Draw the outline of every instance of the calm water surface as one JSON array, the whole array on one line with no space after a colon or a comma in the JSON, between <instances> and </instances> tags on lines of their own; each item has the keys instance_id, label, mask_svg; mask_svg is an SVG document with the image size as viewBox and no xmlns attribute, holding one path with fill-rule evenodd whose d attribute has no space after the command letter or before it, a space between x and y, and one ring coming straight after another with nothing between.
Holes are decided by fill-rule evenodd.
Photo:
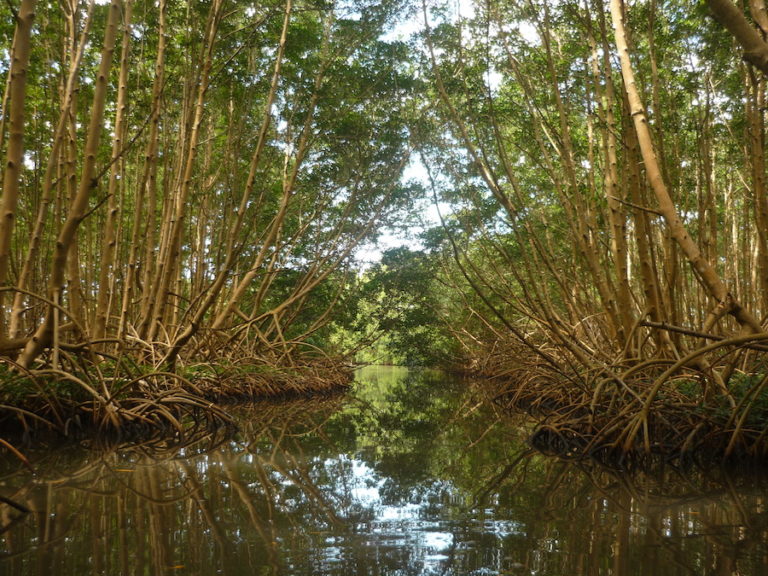
<instances>
[{"instance_id":1,"label":"calm water surface","mask_svg":"<svg viewBox=\"0 0 768 576\"><path fill-rule=\"evenodd\" d=\"M237 438L215 447L203 443L180 450L151 447L108 450L70 446L29 455L37 472L33 475L8 456L0 462L0 575L217 575L636 575L768 575L768 483L720 471L705 477L665 469L651 475L628 477L585 464L575 465L531 452L525 442L528 425L498 416L469 386L432 373L373 367L360 372L354 392L345 399L266 404L236 409L243 429Z\"/></svg>"}]
</instances>

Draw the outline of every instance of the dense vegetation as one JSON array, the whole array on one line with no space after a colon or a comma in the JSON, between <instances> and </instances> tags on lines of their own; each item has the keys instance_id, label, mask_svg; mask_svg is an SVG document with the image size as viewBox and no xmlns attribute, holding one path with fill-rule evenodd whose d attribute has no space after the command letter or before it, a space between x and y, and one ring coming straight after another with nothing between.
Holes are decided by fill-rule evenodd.
<instances>
[{"instance_id":1,"label":"dense vegetation","mask_svg":"<svg viewBox=\"0 0 768 576\"><path fill-rule=\"evenodd\" d=\"M330 312L346 308L356 277L351 258L357 245L369 240L408 203L411 193L399 180L410 153L406 127L412 80L405 73L408 52L402 43L381 41L382 30L393 24L398 6L391 2L299 3L166 2L116 1L103 5L90 2L24 2L5 4L0 34L6 83L1 129L5 162L0 233L0 350L14 374L3 387L11 415L30 418L12 406L47 405L45 419L62 424L68 416L49 403L49 396L73 396L72 403L98 401L108 424L145 417L131 408L133 403L181 387L191 394L182 399L199 407L200 383L216 382L203 396L220 395L222 378L242 383L226 387L231 394L281 392L303 378L309 390L340 384L346 377L332 365L312 379L305 376L326 360L331 321L345 322Z\"/></svg>"},{"instance_id":2,"label":"dense vegetation","mask_svg":"<svg viewBox=\"0 0 768 576\"><path fill-rule=\"evenodd\" d=\"M742 53L727 29L711 19L711 9L721 18L723 4L588 2L533 4L491 1L474 7L471 17L444 20L426 8L425 61L437 105L421 123L420 149L437 197L452 207L444 219L444 251L453 262L443 279L453 285L464 315L451 321L469 357L479 360L481 371L506 381L505 401L547 415L536 441L567 451L677 453L707 446L709 454L764 453L766 428L764 320L768 312L768 246L766 232L764 74L739 58ZM750 3L753 22L748 28L763 47L765 5L760 1ZM745 13L736 11L737 24L749 24Z\"/></svg>"},{"instance_id":3,"label":"dense vegetation","mask_svg":"<svg viewBox=\"0 0 768 576\"><path fill-rule=\"evenodd\" d=\"M182 411L203 412L209 398L331 388L345 380L339 363L378 340L396 361L468 368L503 383L500 399L548 417L536 440L571 452L688 452L705 445L715 454L764 454L768 418L765 319L768 315L768 201L765 178L765 78L768 24L764 1L754 0L743 10L724 0L703 3L622 1L427 3L349 1L244 3L114 0L108 3L22 1L6 4L0 35L4 84L0 149L4 155L0 233L0 347L7 371L2 396L6 420L68 425L63 404L87 405L100 423L142 422L176 426ZM356 250L386 229L415 225L426 200L437 208L438 217L416 247L395 249L365 271L355 260ZM406 182L406 167L423 171L420 181Z\"/></svg>"}]
</instances>

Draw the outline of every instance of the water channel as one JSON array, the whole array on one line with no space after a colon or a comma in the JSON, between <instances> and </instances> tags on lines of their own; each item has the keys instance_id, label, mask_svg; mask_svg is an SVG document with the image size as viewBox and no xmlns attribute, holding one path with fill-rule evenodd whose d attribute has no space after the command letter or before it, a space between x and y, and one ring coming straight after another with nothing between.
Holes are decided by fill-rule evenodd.
<instances>
[{"instance_id":1,"label":"water channel","mask_svg":"<svg viewBox=\"0 0 768 576\"><path fill-rule=\"evenodd\" d=\"M9 456L0 461L0 575L6 575L297 575L723 575L755 576L768 574L768 483L759 477L722 471L684 473L671 467L647 474L623 475L594 464L566 462L536 453L525 443L531 424L498 413L477 388L435 373L372 366L359 372L353 392L344 398L259 404L235 409L242 427L238 436L212 446L203 443L178 449L153 445L105 450L68 444L39 453L30 451L34 475Z\"/></svg>"}]
</instances>

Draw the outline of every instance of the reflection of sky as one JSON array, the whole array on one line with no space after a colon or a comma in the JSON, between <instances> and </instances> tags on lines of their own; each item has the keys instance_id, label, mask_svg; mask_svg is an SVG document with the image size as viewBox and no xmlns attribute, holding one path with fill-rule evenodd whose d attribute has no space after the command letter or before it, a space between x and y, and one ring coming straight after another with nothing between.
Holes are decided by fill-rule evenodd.
<instances>
[{"instance_id":1,"label":"reflection of sky","mask_svg":"<svg viewBox=\"0 0 768 576\"><path fill-rule=\"evenodd\" d=\"M410 502L406 502L396 505L382 503L380 492L385 480L377 477L373 469L363 462L355 460L352 465L353 485L351 494L356 503L360 506L372 509L375 513L372 519L365 527L370 535L372 542L385 543L392 545L409 545L418 547L434 553L445 551L453 545L454 537L450 532L440 531L438 522L424 520L423 505ZM436 560L446 558L439 554L431 554L427 559Z\"/></svg>"},{"instance_id":2,"label":"reflection of sky","mask_svg":"<svg viewBox=\"0 0 768 576\"><path fill-rule=\"evenodd\" d=\"M509 468L504 456L515 437L486 434L486 417L478 410L465 420L450 419L450 425L420 426L423 417L442 422L456 411L446 400L465 405L457 389L427 389L409 381L391 399L383 379L366 389L366 400L330 415L322 407L296 418L305 405L286 415L282 404L278 411L291 425L270 428L207 453L160 460L138 457L136 452L116 453L81 462L77 454L54 452L46 481L42 476L29 483L26 475L0 478L0 494L19 500L36 512L0 536L0 574L72 575L119 572L97 569L95 557L116 569L118 554L136 564L135 574L164 574L154 563L163 558L174 574L377 576L583 575L681 574L680 565L696 567L685 573L703 574L702 567L729 558L740 574L768 574L764 541L768 523L763 486L741 493L738 507L730 504L732 489L706 498L652 496L646 501L623 491L612 475L588 477L555 461L533 458L506 480L497 474ZM63 564L52 570L49 561L54 551ZM621 559L637 570L610 568ZM487 445L465 443L479 434ZM26 563L22 571L10 567L18 559ZM53 537L48 543L40 539L47 530ZM9 510L0 503L0 517ZM665 480L664 490L677 485ZM627 554L616 559L616 549Z\"/></svg>"},{"instance_id":3,"label":"reflection of sky","mask_svg":"<svg viewBox=\"0 0 768 576\"><path fill-rule=\"evenodd\" d=\"M338 496L344 492L349 516L355 516L351 532L332 530L314 542L313 549L308 551L316 569L323 573L342 574L363 557L377 565L391 565L395 571L381 570L380 574L454 574L456 560L472 553L480 555L480 542L500 541L505 535L520 534L520 526L514 521L494 519L491 509L467 509L457 513L456 509L464 500L460 490L449 482L441 481L415 488L406 496L393 503L384 497L382 491L392 479L382 476L370 465L347 454L341 454L334 458L327 458L322 462L325 470L339 473L333 479L334 487L330 490ZM498 574L498 572L479 565L474 574ZM435 505L436 497L441 504Z\"/></svg>"},{"instance_id":4,"label":"reflection of sky","mask_svg":"<svg viewBox=\"0 0 768 576\"><path fill-rule=\"evenodd\" d=\"M357 505L372 509L376 512L370 527L375 530L395 526L406 527L416 530L427 530L432 527L438 526L441 522L428 519L432 514L426 514L425 507L431 504L427 502L419 503L407 502L396 505L383 503L380 492L385 483L385 479L377 477L376 472L363 461L353 460L351 469L353 480L351 495ZM512 520L498 520L492 517L494 510L488 508L481 510L466 510L471 517L475 511L474 525L483 532L500 536L521 533L519 523ZM453 543L452 533L424 531L421 540L427 548L444 549ZM452 503L463 501L450 483L442 482L439 485L440 489L449 491L448 500Z\"/></svg>"},{"instance_id":5,"label":"reflection of sky","mask_svg":"<svg viewBox=\"0 0 768 576\"><path fill-rule=\"evenodd\" d=\"M475 506L471 482L453 477L450 472L462 458L450 434L423 424L432 403L444 395L459 403L460 395L453 397L446 388L437 394L418 389L419 382L403 385L404 396L401 402L392 405L391 384L377 370L369 382L355 392L364 401L337 415L337 430L355 429L354 441L342 448L328 451L332 443L304 443L301 458L306 474L317 489L313 496L291 487L298 479L293 472L278 471L273 481L284 489L278 509L302 522L291 521L289 531L279 530L280 548L293 574L303 573L337 575L358 574L410 576L417 575L499 574L513 563L503 541L510 537L519 540L526 537L520 523L509 518L508 511L500 511L493 499L484 499L484 504ZM318 513L314 502L319 495L336 513L336 521ZM449 414L448 404L438 405Z\"/></svg>"}]
</instances>

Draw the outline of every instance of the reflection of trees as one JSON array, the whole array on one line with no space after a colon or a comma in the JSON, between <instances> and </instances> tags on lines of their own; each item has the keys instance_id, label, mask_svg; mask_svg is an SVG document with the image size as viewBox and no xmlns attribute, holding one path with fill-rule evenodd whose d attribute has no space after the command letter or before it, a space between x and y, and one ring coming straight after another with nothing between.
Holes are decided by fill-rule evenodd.
<instances>
[{"instance_id":1,"label":"reflection of trees","mask_svg":"<svg viewBox=\"0 0 768 576\"><path fill-rule=\"evenodd\" d=\"M282 559L281 547L286 527L307 533L345 524L337 509L341 498L318 487L315 478L321 459L303 456L302 439L320 427L335 406L316 401L312 403L260 404L244 417L246 442L228 450L215 449L187 459L171 455L158 462L158 455L118 449L100 454L79 455L47 462L47 469L63 471L58 475L48 472L45 478L29 483L29 476L20 473L4 478L9 500L30 510L29 517L1 536L0 574L43 573L55 566L61 573L82 573L163 574L173 570L193 569L201 573L239 574L247 567L259 566L268 573L277 573ZM15 517L10 506L0 504L0 521L6 524ZM285 505L289 493L298 504L294 507ZM303 513L297 518L290 515L299 507Z\"/></svg>"},{"instance_id":2,"label":"reflection of trees","mask_svg":"<svg viewBox=\"0 0 768 576\"><path fill-rule=\"evenodd\" d=\"M526 442L531 428L525 423L500 418L492 406L482 405L476 394L443 384L405 377L389 389L365 422L358 442L364 442L368 432L376 440L377 417L393 442L379 442L370 464L393 484L388 494L398 503L437 499L443 520L461 516L464 524L448 525L455 535L448 573L462 574L480 565L503 573L574 574L714 574L768 574L768 515L763 480L749 475L734 476L722 471L681 470L671 467L625 474L585 463L567 462L535 453ZM410 433L420 426L425 427L415 439ZM461 550L471 540L473 551ZM507 525L497 519L514 519Z\"/></svg>"},{"instance_id":3,"label":"reflection of trees","mask_svg":"<svg viewBox=\"0 0 768 576\"><path fill-rule=\"evenodd\" d=\"M165 453L115 449L102 452L53 451L38 479L21 472L0 478L0 494L31 512L0 536L0 574L68 573L143 574L403 574L531 573L545 574L757 574L766 573L768 514L760 483L723 473L682 471L671 468L629 475L581 463L564 462L535 453L526 443L527 427L500 418L472 392L444 381L408 378L362 392L339 412L339 400L267 404L235 409L242 423L240 439L222 447L190 447ZM18 518L22 511L0 501L0 527ZM386 507L410 510L406 519L384 520ZM446 536L440 548L426 540L427 532ZM364 498L365 486L372 487L377 498Z\"/></svg>"},{"instance_id":4,"label":"reflection of trees","mask_svg":"<svg viewBox=\"0 0 768 576\"><path fill-rule=\"evenodd\" d=\"M487 501L496 501L498 516L515 518L519 523L519 532L499 538L498 545L512 565L521 565L540 574L572 574L577 576L596 574L692 574L699 575L764 574L768 568L768 517L766 513L765 482L753 477L736 479L724 472L665 469L630 474L606 469L593 464L567 462L538 455L520 459L515 466L499 465L500 475L482 479L484 486L478 492ZM484 485L495 486L489 491Z\"/></svg>"}]
</instances>

